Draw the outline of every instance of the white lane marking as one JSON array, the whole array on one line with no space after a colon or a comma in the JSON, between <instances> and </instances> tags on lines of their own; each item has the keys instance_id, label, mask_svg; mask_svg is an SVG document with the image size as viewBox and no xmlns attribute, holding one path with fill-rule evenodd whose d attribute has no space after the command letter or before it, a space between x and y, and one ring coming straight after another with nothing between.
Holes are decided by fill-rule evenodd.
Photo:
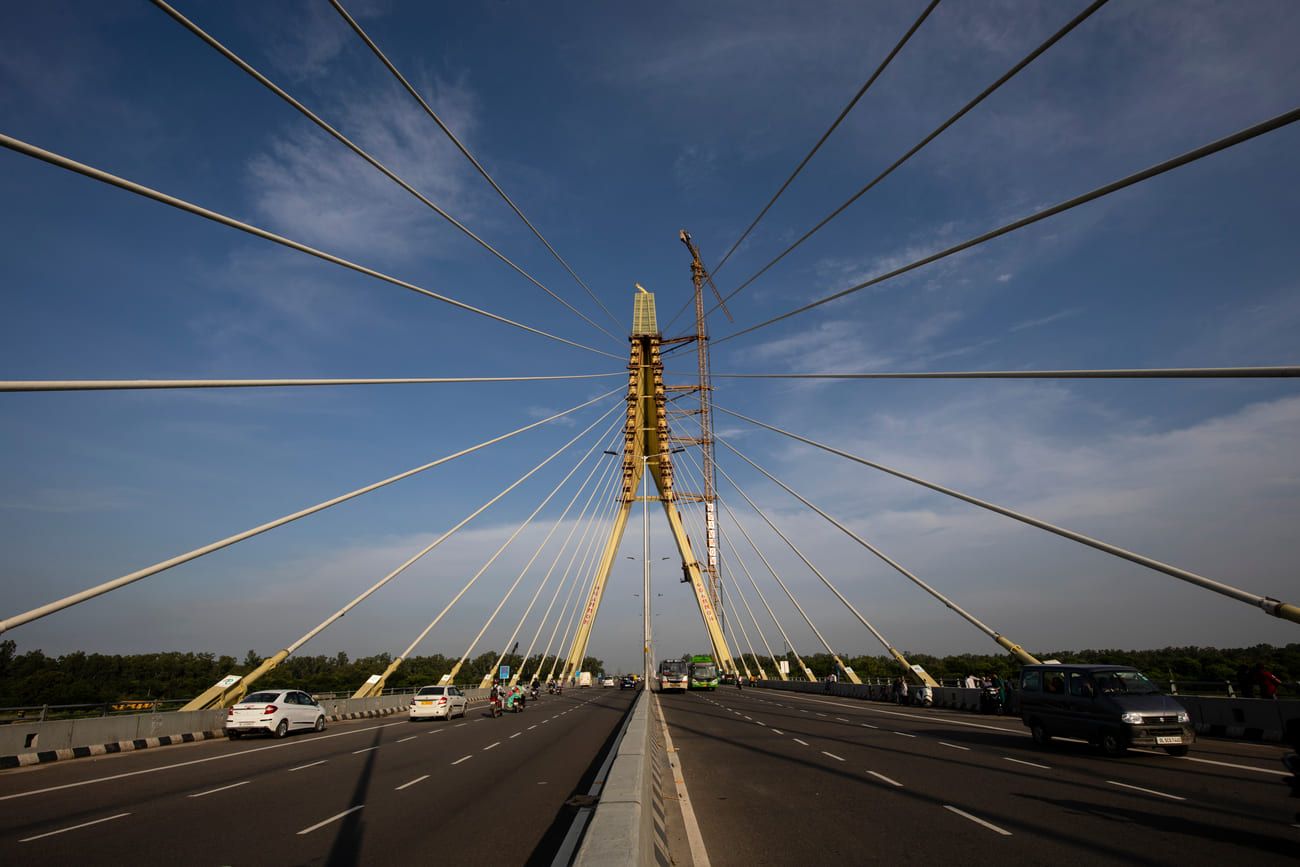
<instances>
[{"instance_id":1,"label":"white lane marking","mask_svg":"<svg viewBox=\"0 0 1300 867\"><path fill-rule=\"evenodd\" d=\"M394 791L401 791L422 781L429 778L430 775L426 774L396 787Z\"/></svg>"},{"instance_id":2,"label":"white lane marking","mask_svg":"<svg viewBox=\"0 0 1300 867\"><path fill-rule=\"evenodd\" d=\"M1184 797L1174 795L1158 791L1111 780L1107 780L1106 782L1113 785L1169 799L1180 801L1186 801Z\"/></svg>"},{"instance_id":3,"label":"white lane marking","mask_svg":"<svg viewBox=\"0 0 1300 867\"><path fill-rule=\"evenodd\" d=\"M747 715L746 715L743 717L747 720L753 721L752 720L752 718Z\"/></svg>"},{"instance_id":4,"label":"white lane marking","mask_svg":"<svg viewBox=\"0 0 1300 867\"><path fill-rule=\"evenodd\" d=\"M779 735L783 735L784 733L783 731L773 728L772 727L771 731Z\"/></svg>"},{"instance_id":5,"label":"white lane marking","mask_svg":"<svg viewBox=\"0 0 1300 867\"><path fill-rule=\"evenodd\" d=\"M827 751L821 751L823 755L824 755L842 762L846 760L841 757Z\"/></svg>"},{"instance_id":6,"label":"white lane marking","mask_svg":"<svg viewBox=\"0 0 1300 867\"><path fill-rule=\"evenodd\" d=\"M848 723L850 722L850 720L840 717L835 717L836 720L841 722Z\"/></svg>"},{"instance_id":7,"label":"white lane marking","mask_svg":"<svg viewBox=\"0 0 1300 867\"><path fill-rule=\"evenodd\" d=\"M552 720L550 719L546 719L548 720L543 720L541 724L543 724L543 725L548 723Z\"/></svg>"},{"instance_id":8,"label":"white lane marking","mask_svg":"<svg viewBox=\"0 0 1300 867\"><path fill-rule=\"evenodd\" d=\"M327 762L329 760L320 760L288 769L292 772L316 766Z\"/></svg>"},{"instance_id":9,"label":"white lane marking","mask_svg":"<svg viewBox=\"0 0 1300 867\"><path fill-rule=\"evenodd\" d=\"M807 742L802 740L798 738L793 738L794 741L800 744L806 746L810 746Z\"/></svg>"},{"instance_id":10,"label":"white lane marking","mask_svg":"<svg viewBox=\"0 0 1300 867\"><path fill-rule=\"evenodd\" d=\"M363 808L365 805L356 805L323 821L297 832L297 835L305 835L325 826Z\"/></svg>"},{"instance_id":11,"label":"white lane marking","mask_svg":"<svg viewBox=\"0 0 1300 867\"><path fill-rule=\"evenodd\" d=\"M816 712L816 715L820 717L827 717L828 715L824 713L818 712Z\"/></svg>"},{"instance_id":12,"label":"white lane marking","mask_svg":"<svg viewBox=\"0 0 1300 867\"><path fill-rule=\"evenodd\" d=\"M520 736L524 732L515 732L517 733L511 735L510 738L511 739L515 738Z\"/></svg>"},{"instance_id":13,"label":"white lane marking","mask_svg":"<svg viewBox=\"0 0 1300 867\"><path fill-rule=\"evenodd\" d=\"M65 828L21 839L19 842L28 842L98 824L131 815L128 811L115 815L90 821Z\"/></svg>"},{"instance_id":14,"label":"white lane marking","mask_svg":"<svg viewBox=\"0 0 1300 867\"><path fill-rule=\"evenodd\" d=\"M939 744L947 747L964 751L970 751L969 747L954 744L940 741Z\"/></svg>"},{"instance_id":15,"label":"white lane marking","mask_svg":"<svg viewBox=\"0 0 1300 867\"><path fill-rule=\"evenodd\" d=\"M1283 776L1290 776L1289 772L1270 769L1194 757L1187 756L1183 757L1176 757L1178 761L1185 761L1243 770L1247 770L1270 775ZM1136 752L1165 757L1163 753L1134 748L1130 748L1132 752Z\"/></svg>"},{"instance_id":16,"label":"white lane marking","mask_svg":"<svg viewBox=\"0 0 1300 867\"><path fill-rule=\"evenodd\" d=\"M243 756L267 750L278 749L312 743L319 740L346 736L394 726L408 725L407 721L403 721L307 738L297 738L292 741L217 755L199 759L122 773L103 777L0 796L2 801L111 781L225 759Z\"/></svg>"},{"instance_id":17,"label":"white lane marking","mask_svg":"<svg viewBox=\"0 0 1300 867\"><path fill-rule=\"evenodd\" d=\"M466 723L460 723L453 727L463 727L468 724Z\"/></svg>"},{"instance_id":18,"label":"white lane marking","mask_svg":"<svg viewBox=\"0 0 1300 867\"><path fill-rule=\"evenodd\" d=\"M928 716L922 715L885 710L863 702L852 704L800 696L801 700L865 711L873 713L902 717L924 722L951 724L1011 733L1025 736L1029 735L1022 729L1010 729L998 726L967 722L959 719L955 719L952 715L944 713L935 713Z\"/></svg>"},{"instance_id":19,"label":"white lane marking","mask_svg":"<svg viewBox=\"0 0 1300 867\"><path fill-rule=\"evenodd\" d=\"M764 722L755 720L754 722L758 725L766 727L765 726L767 725Z\"/></svg>"},{"instance_id":20,"label":"white lane marking","mask_svg":"<svg viewBox=\"0 0 1300 867\"><path fill-rule=\"evenodd\" d=\"M865 727L871 729L877 729L880 727L865 723L860 723L860 726Z\"/></svg>"},{"instance_id":21,"label":"white lane marking","mask_svg":"<svg viewBox=\"0 0 1300 867\"><path fill-rule=\"evenodd\" d=\"M457 760L452 762L451 765L457 765L463 762L472 758L472 755L467 755Z\"/></svg>"},{"instance_id":22,"label":"white lane marking","mask_svg":"<svg viewBox=\"0 0 1300 867\"><path fill-rule=\"evenodd\" d=\"M903 787L903 784L889 777L874 771L868 771L869 774L883 781L896 787Z\"/></svg>"},{"instance_id":23,"label":"white lane marking","mask_svg":"<svg viewBox=\"0 0 1300 867\"><path fill-rule=\"evenodd\" d=\"M685 782L679 754L675 750L661 706L658 695L652 694L655 712L658 714L664 740L664 745L674 780L677 798L683 821L693 863L697 867L710 867L710 862Z\"/></svg>"},{"instance_id":24,"label":"white lane marking","mask_svg":"<svg viewBox=\"0 0 1300 867\"><path fill-rule=\"evenodd\" d=\"M395 743L401 743L413 740L418 736L413 735L405 738L400 739Z\"/></svg>"},{"instance_id":25,"label":"white lane marking","mask_svg":"<svg viewBox=\"0 0 1300 867\"><path fill-rule=\"evenodd\" d=\"M894 734L910 738L916 738L917 735L899 731L893 731Z\"/></svg>"},{"instance_id":26,"label":"white lane marking","mask_svg":"<svg viewBox=\"0 0 1300 867\"><path fill-rule=\"evenodd\" d=\"M491 744L485 747L484 747L482 751L487 751L492 749L500 745L500 741Z\"/></svg>"},{"instance_id":27,"label":"white lane marking","mask_svg":"<svg viewBox=\"0 0 1300 867\"><path fill-rule=\"evenodd\" d=\"M984 820L963 811L951 805L944 805L944 808L967 819L1004 836L1013 836L1010 832Z\"/></svg>"},{"instance_id":28,"label":"white lane marking","mask_svg":"<svg viewBox=\"0 0 1300 867\"><path fill-rule=\"evenodd\" d=\"M1001 757L1007 761L1030 766L1046 770L1051 770L1050 766L1028 761L1007 757Z\"/></svg>"},{"instance_id":29,"label":"white lane marking","mask_svg":"<svg viewBox=\"0 0 1300 867\"><path fill-rule=\"evenodd\" d=\"M530 726L529 726L527 730L531 730L537 728L537 725L535 724Z\"/></svg>"},{"instance_id":30,"label":"white lane marking","mask_svg":"<svg viewBox=\"0 0 1300 867\"><path fill-rule=\"evenodd\" d=\"M353 751L352 754L354 755L379 749L379 746L373 746L371 747L365 748Z\"/></svg>"},{"instance_id":31,"label":"white lane marking","mask_svg":"<svg viewBox=\"0 0 1300 867\"><path fill-rule=\"evenodd\" d=\"M435 734L440 732L444 730L440 728L436 729L434 729L426 731L425 733L428 734Z\"/></svg>"},{"instance_id":32,"label":"white lane marking","mask_svg":"<svg viewBox=\"0 0 1300 867\"><path fill-rule=\"evenodd\" d=\"M252 781L245 780L237 783L230 784L217 788L201 792L188 795L189 798L197 798L223 791L239 787L247 784Z\"/></svg>"}]
</instances>

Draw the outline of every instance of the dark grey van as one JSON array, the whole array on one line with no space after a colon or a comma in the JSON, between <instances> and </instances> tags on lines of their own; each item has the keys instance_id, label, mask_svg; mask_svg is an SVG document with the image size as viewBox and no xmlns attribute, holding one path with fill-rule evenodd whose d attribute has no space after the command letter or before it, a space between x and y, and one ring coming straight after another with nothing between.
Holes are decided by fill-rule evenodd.
<instances>
[{"instance_id":1,"label":"dark grey van","mask_svg":"<svg viewBox=\"0 0 1300 867\"><path fill-rule=\"evenodd\" d=\"M1022 719L1038 745L1047 745L1053 737L1081 738L1101 747L1107 755L1120 755L1130 746L1156 746L1175 756L1185 755L1196 737L1187 712L1176 700L1165 695L1138 670L1126 666L1041 664L1024 666L1021 673L1020 700Z\"/></svg>"}]
</instances>

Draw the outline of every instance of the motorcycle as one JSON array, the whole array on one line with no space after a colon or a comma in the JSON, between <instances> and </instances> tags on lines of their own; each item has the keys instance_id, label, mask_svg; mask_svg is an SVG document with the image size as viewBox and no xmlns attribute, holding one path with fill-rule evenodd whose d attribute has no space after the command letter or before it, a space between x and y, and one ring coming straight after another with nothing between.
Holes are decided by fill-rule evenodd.
<instances>
[{"instance_id":1,"label":"motorcycle","mask_svg":"<svg viewBox=\"0 0 1300 867\"><path fill-rule=\"evenodd\" d=\"M912 700L915 705L928 708L933 706L933 692L931 687L927 685L921 685L912 690Z\"/></svg>"},{"instance_id":2,"label":"motorcycle","mask_svg":"<svg viewBox=\"0 0 1300 867\"><path fill-rule=\"evenodd\" d=\"M983 687L979 700L981 713L1001 715L1004 711L1004 705L1001 691L998 687L992 686Z\"/></svg>"},{"instance_id":3,"label":"motorcycle","mask_svg":"<svg viewBox=\"0 0 1300 867\"><path fill-rule=\"evenodd\" d=\"M526 701L525 693L521 692L513 693L507 696L504 703L506 710L514 713L523 712Z\"/></svg>"},{"instance_id":4,"label":"motorcycle","mask_svg":"<svg viewBox=\"0 0 1300 867\"><path fill-rule=\"evenodd\" d=\"M540 686L533 686L530 690L530 696L533 701L538 701L540 694Z\"/></svg>"},{"instance_id":5,"label":"motorcycle","mask_svg":"<svg viewBox=\"0 0 1300 867\"><path fill-rule=\"evenodd\" d=\"M489 699L489 709L492 717L496 718L501 716L503 712L502 707L502 701L500 697L494 697Z\"/></svg>"}]
</instances>

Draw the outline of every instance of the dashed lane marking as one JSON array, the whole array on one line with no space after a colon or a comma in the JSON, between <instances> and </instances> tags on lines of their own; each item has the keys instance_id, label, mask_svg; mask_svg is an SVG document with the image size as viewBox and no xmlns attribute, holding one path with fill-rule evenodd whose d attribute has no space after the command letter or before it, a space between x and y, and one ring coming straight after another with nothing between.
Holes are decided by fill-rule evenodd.
<instances>
[{"instance_id":1,"label":"dashed lane marking","mask_svg":"<svg viewBox=\"0 0 1300 867\"><path fill-rule=\"evenodd\" d=\"M297 832L299 836L308 834L363 808L365 805L356 805L323 821Z\"/></svg>"},{"instance_id":2,"label":"dashed lane marking","mask_svg":"<svg viewBox=\"0 0 1300 867\"><path fill-rule=\"evenodd\" d=\"M329 760L320 760L288 769L292 772L305 769L326 763Z\"/></svg>"},{"instance_id":3,"label":"dashed lane marking","mask_svg":"<svg viewBox=\"0 0 1300 867\"><path fill-rule=\"evenodd\" d=\"M848 723L851 721L850 720L840 717L835 717L836 720L844 723Z\"/></svg>"},{"instance_id":4,"label":"dashed lane marking","mask_svg":"<svg viewBox=\"0 0 1300 867\"><path fill-rule=\"evenodd\" d=\"M802 740L798 738L793 738L794 741L800 744L806 746L810 746L807 742Z\"/></svg>"},{"instance_id":5,"label":"dashed lane marking","mask_svg":"<svg viewBox=\"0 0 1300 867\"><path fill-rule=\"evenodd\" d=\"M1051 770L1050 766L1028 761L1007 757L1001 757L1007 761L1030 766L1046 770Z\"/></svg>"},{"instance_id":6,"label":"dashed lane marking","mask_svg":"<svg viewBox=\"0 0 1300 867\"><path fill-rule=\"evenodd\" d=\"M860 726L865 727L871 729L877 729L880 727L865 723L860 723Z\"/></svg>"},{"instance_id":7,"label":"dashed lane marking","mask_svg":"<svg viewBox=\"0 0 1300 867\"><path fill-rule=\"evenodd\" d=\"M208 790L201 792L188 795L189 798L197 798L223 791L239 787L247 784L251 781L243 781Z\"/></svg>"},{"instance_id":8,"label":"dashed lane marking","mask_svg":"<svg viewBox=\"0 0 1300 867\"><path fill-rule=\"evenodd\" d=\"M86 822L65 828L21 839L19 842L29 842L44 838L87 827L121 818L131 815L128 811L119 814Z\"/></svg>"},{"instance_id":9,"label":"dashed lane marking","mask_svg":"<svg viewBox=\"0 0 1300 867\"><path fill-rule=\"evenodd\" d=\"M365 748L354 751L351 753L354 755L375 750L379 748L378 746L374 746Z\"/></svg>"},{"instance_id":10,"label":"dashed lane marking","mask_svg":"<svg viewBox=\"0 0 1300 867\"><path fill-rule=\"evenodd\" d=\"M869 770L867 773L872 776L884 782L897 787L903 787L903 784L891 778L877 772Z\"/></svg>"},{"instance_id":11,"label":"dashed lane marking","mask_svg":"<svg viewBox=\"0 0 1300 867\"><path fill-rule=\"evenodd\" d=\"M413 740L418 736L413 735L405 738L400 739L395 743L401 743Z\"/></svg>"},{"instance_id":12,"label":"dashed lane marking","mask_svg":"<svg viewBox=\"0 0 1300 867\"><path fill-rule=\"evenodd\" d=\"M1012 836L1011 832L1001 828L987 821L961 810L954 806L944 804L944 808L971 821L997 833L1004 836Z\"/></svg>"},{"instance_id":13,"label":"dashed lane marking","mask_svg":"<svg viewBox=\"0 0 1300 867\"><path fill-rule=\"evenodd\" d=\"M472 758L472 755L466 755L457 760L452 762L451 765L457 765Z\"/></svg>"},{"instance_id":14,"label":"dashed lane marking","mask_svg":"<svg viewBox=\"0 0 1300 867\"><path fill-rule=\"evenodd\" d=\"M898 731L893 731L894 734L910 738L916 738L917 735L909 733Z\"/></svg>"},{"instance_id":15,"label":"dashed lane marking","mask_svg":"<svg viewBox=\"0 0 1300 867\"><path fill-rule=\"evenodd\" d=\"M841 762L846 761L842 757L826 751L822 751L821 750L822 754Z\"/></svg>"},{"instance_id":16,"label":"dashed lane marking","mask_svg":"<svg viewBox=\"0 0 1300 867\"><path fill-rule=\"evenodd\" d=\"M966 751L970 751L969 747L954 744L940 741L940 745L959 750Z\"/></svg>"},{"instance_id":17,"label":"dashed lane marking","mask_svg":"<svg viewBox=\"0 0 1300 867\"><path fill-rule=\"evenodd\" d=\"M485 747L484 747L482 751L487 751L492 749L500 745L500 741L491 744Z\"/></svg>"},{"instance_id":18,"label":"dashed lane marking","mask_svg":"<svg viewBox=\"0 0 1300 867\"><path fill-rule=\"evenodd\" d=\"M532 730L538 727L537 726L535 723L534 725L530 725L527 730Z\"/></svg>"},{"instance_id":19,"label":"dashed lane marking","mask_svg":"<svg viewBox=\"0 0 1300 867\"><path fill-rule=\"evenodd\" d=\"M1162 792L1116 781L1107 780L1106 782L1112 785L1153 795L1177 801L1184 801L1187 800L1183 797Z\"/></svg>"},{"instance_id":20,"label":"dashed lane marking","mask_svg":"<svg viewBox=\"0 0 1300 867\"><path fill-rule=\"evenodd\" d=\"M511 739L515 738L520 736L524 732L515 732L517 733L511 735L510 738Z\"/></svg>"},{"instance_id":21,"label":"dashed lane marking","mask_svg":"<svg viewBox=\"0 0 1300 867\"><path fill-rule=\"evenodd\" d=\"M401 791L422 781L429 778L430 775L426 774L401 785L395 787L395 791Z\"/></svg>"}]
</instances>

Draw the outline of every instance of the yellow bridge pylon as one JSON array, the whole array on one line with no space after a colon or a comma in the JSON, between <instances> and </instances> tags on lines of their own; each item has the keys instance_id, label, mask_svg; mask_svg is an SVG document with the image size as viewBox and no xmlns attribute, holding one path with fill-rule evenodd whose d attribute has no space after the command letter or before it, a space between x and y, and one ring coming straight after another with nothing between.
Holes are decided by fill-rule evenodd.
<instances>
[{"instance_id":1,"label":"yellow bridge pylon","mask_svg":"<svg viewBox=\"0 0 1300 867\"><path fill-rule=\"evenodd\" d=\"M639 286L634 299L633 329L630 337L629 380L624 441L620 508L598 564L596 574L570 647L562 676L567 680L578 672L586 653L612 565L621 542L644 472L650 473L673 534L682 562L684 575L689 579L720 671L736 674L737 668L722 631L712 599L705 582L700 562L696 559L676 505L663 376L663 364L660 354L661 336L657 326L654 295Z\"/></svg>"}]
</instances>

